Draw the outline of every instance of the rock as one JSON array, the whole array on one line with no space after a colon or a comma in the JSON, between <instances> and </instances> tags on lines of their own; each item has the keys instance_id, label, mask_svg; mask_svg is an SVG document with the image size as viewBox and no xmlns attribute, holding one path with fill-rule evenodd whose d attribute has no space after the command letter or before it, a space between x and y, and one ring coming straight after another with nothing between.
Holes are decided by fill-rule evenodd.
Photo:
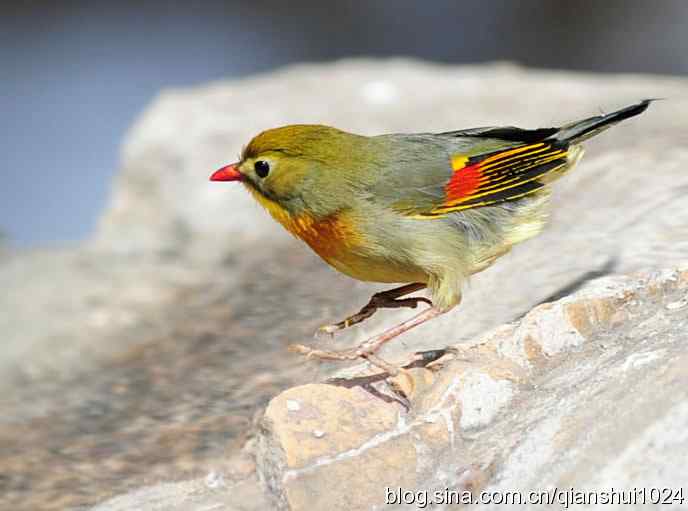
<instances>
[{"instance_id":1,"label":"rock","mask_svg":"<svg viewBox=\"0 0 688 511\"><path fill-rule=\"evenodd\" d=\"M412 369L418 391L407 409L373 374L292 388L275 397L267 407L258 436L257 471L278 510L377 510L387 504L445 504L450 492L470 492L476 499L481 492L544 491L553 487L583 489L633 488L651 485L681 487L688 472L678 453L688 450L688 379L686 341L688 309L666 307L688 297L688 269L599 279L572 296L536 307L519 322L502 327L470 343L455 346L456 353L438 369Z\"/></svg>"},{"instance_id":2,"label":"rock","mask_svg":"<svg viewBox=\"0 0 688 511\"><path fill-rule=\"evenodd\" d=\"M216 469L210 471L205 477L177 482L165 482L142 488L108 500L93 508L93 511L126 511L135 510L158 511L187 511L191 510L206 511L216 510L229 511L251 511L268 508L269 503L257 480L253 460L253 442L249 441L242 451L223 463Z\"/></svg>"},{"instance_id":3,"label":"rock","mask_svg":"<svg viewBox=\"0 0 688 511\"><path fill-rule=\"evenodd\" d=\"M460 310L411 332L382 355L393 359L404 351L470 343L484 332L515 320L540 304L571 294L597 276L680 266L688 248L688 214L682 198L688 182L685 119L688 114L688 81L684 78L603 75L529 70L506 64L453 67L394 59L297 66L253 78L163 92L132 129L126 141L111 200L92 239L79 247L0 253L0 332L3 340L0 355L0 443L3 447L0 484L0 508L51 510L95 504L107 497L160 481L204 481L207 474L252 435L253 416L275 393L294 385L322 380L339 366L315 366L285 352L289 342L307 342L317 327L357 310L379 286L355 282L330 270L301 244L289 237L239 188L206 181L212 169L235 159L242 145L259 130L291 122L323 122L361 133L444 130L477 125L510 124L533 127L560 123L653 96L671 99L653 104L648 112L591 141L578 170L557 184L551 225L541 236L521 246L471 282ZM498 353L481 353L480 366L510 377L486 379L480 370L466 377L467 394L492 396L493 401L465 408L459 426L471 430L492 429L504 407L523 396L516 379L526 362L537 367L561 351L585 349L584 337L598 322L615 321L616 308L588 304L566 309L538 309L538 315L520 324L515 344L506 334L514 325L497 329ZM388 311L340 338L338 345L348 345L404 316L404 311ZM530 334L558 321L570 322L577 330L534 343ZM490 476L468 463L461 478L469 486ZM308 441L328 442L334 433L317 426ZM665 314L684 314L680 295L663 309ZM418 371L418 382L434 387L437 374Z\"/></svg>"},{"instance_id":4,"label":"rock","mask_svg":"<svg viewBox=\"0 0 688 511\"><path fill-rule=\"evenodd\" d=\"M150 487L146 487L109 500L93 508L93 511L129 511L133 510L160 511L216 510L229 511L246 511L258 509L267 509L268 504L258 485L249 481L231 485L213 488L208 486L204 478L174 483L161 483Z\"/></svg>"}]
</instances>

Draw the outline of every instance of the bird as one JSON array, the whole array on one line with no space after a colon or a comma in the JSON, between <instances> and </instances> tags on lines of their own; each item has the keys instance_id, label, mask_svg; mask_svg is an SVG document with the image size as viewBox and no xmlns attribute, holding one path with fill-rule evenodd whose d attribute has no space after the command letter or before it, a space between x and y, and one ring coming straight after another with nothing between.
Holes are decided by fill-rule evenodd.
<instances>
[{"instance_id":1,"label":"bird","mask_svg":"<svg viewBox=\"0 0 688 511\"><path fill-rule=\"evenodd\" d=\"M340 272L360 281L403 285L373 295L365 307L343 320L323 327L319 331L331 334L362 322L381 309L427 306L415 315L347 350L323 350L296 343L291 349L310 358L329 360L365 360L394 377L403 369L381 358L378 352L386 343L407 331L457 307L462 300L462 287L469 277L488 268L515 245L536 236L546 225L551 195L551 184L576 166L583 154L581 143L616 124L644 112L653 100L647 99L608 114L594 116L558 127L529 129L513 127L483 127L436 133L400 133L364 136L317 124L295 124L267 130L256 135L245 147L238 162L224 166L210 175L210 181L239 181L279 224L305 243L327 263ZM430 297L409 295L427 288Z\"/></svg>"}]
</instances>

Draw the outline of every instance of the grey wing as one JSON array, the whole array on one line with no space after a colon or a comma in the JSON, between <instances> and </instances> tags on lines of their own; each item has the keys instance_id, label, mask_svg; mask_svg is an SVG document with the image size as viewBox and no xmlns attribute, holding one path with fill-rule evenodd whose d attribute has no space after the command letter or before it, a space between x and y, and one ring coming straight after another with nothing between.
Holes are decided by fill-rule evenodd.
<instances>
[{"instance_id":1,"label":"grey wing","mask_svg":"<svg viewBox=\"0 0 688 511\"><path fill-rule=\"evenodd\" d=\"M493 152L502 148L523 145L509 140L457 135L464 132L450 132L442 134L398 134L376 137L388 147L401 148L396 151L382 151L386 156L380 167L384 169L376 183L370 188L370 200L404 214L412 215L425 213L443 204L446 199L446 186L454 173L451 162L453 157L460 155L470 157ZM494 128L475 128L479 130L491 130Z\"/></svg>"}]
</instances>

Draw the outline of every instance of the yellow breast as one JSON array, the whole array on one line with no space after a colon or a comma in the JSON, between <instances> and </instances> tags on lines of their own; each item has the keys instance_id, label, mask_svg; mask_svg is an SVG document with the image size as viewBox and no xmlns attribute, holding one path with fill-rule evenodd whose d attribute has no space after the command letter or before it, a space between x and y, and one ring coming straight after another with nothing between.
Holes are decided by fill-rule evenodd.
<instances>
[{"instance_id":1,"label":"yellow breast","mask_svg":"<svg viewBox=\"0 0 688 511\"><path fill-rule=\"evenodd\" d=\"M366 236L357 226L356 219L349 209L319 219L307 213L293 215L276 202L269 199L249 187L256 200L282 225L292 234L305 242L325 261L339 271L356 279L365 281L393 283L404 282L424 282L427 276L416 268L400 267L378 253L373 254L368 246Z\"/></svg>"}]
</instances>

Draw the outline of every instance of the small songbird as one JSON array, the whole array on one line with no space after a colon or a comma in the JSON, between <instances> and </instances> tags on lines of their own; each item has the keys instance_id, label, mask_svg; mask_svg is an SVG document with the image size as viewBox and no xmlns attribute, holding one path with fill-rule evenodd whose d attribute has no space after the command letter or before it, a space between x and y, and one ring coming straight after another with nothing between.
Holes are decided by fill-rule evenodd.
<instances>
[{"instance_id":1,"label":"small songbird","mask_svg":"<svg viewBox=\"0 0 688 511\"><path fill-rule=\"evenodd\" d=\"M485 127L438 133L361 136L322 125L292 125L264 131L251 140L238 162L219 169L209 178L214 181L240 181L259 203L288 231L308 244L320 257L340 272L363 281L405 284L389 291L375 294L359 312L338 323L321 328L329 334L367 319L379 308L414 307L423 302L430 306L419 314L347 351L328 351L297 345L293 349L311 357L334 360L354 360L361 357L395 376L400 370L376 354L383 344L402 333L459 305L462 285L468 277L489 267L514 245L538 234L545 224L550 196L549 184L573 168L584 152L580 143L616 123L646 111L650 99L609 114L592 117L557 128L523 129L512 127ZM427 287L431 297L403 297Z\"/></svg>"}]
</instances>

